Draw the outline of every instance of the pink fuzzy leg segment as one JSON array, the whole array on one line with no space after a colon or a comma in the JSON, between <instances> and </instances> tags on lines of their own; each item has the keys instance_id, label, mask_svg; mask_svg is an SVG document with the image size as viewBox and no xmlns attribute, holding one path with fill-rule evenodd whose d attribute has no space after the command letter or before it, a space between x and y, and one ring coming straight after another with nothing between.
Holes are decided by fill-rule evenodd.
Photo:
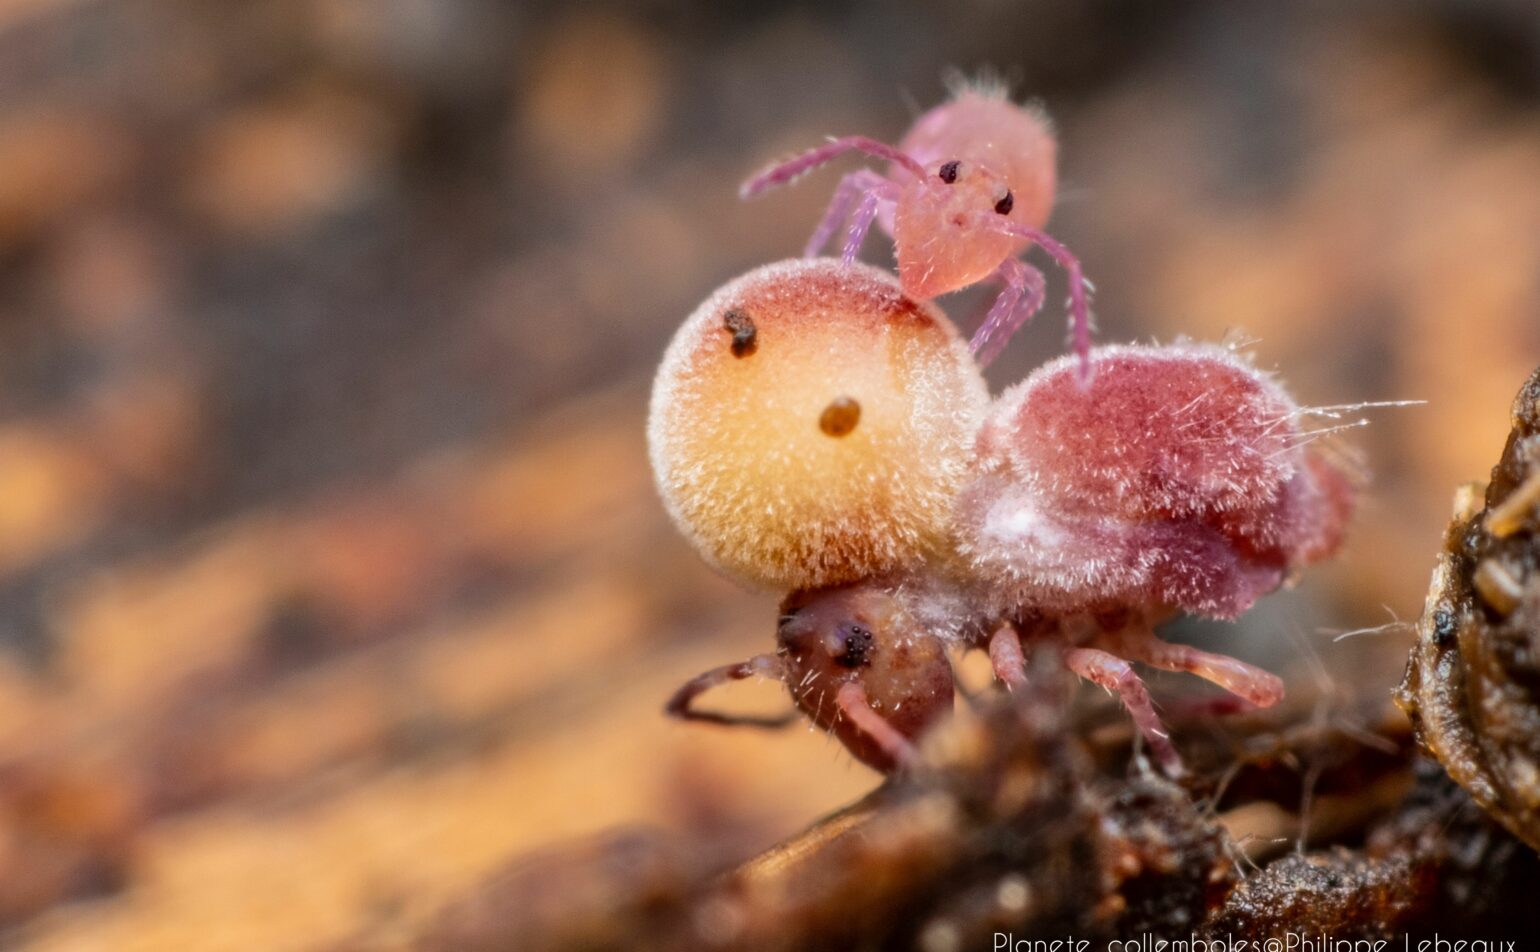
<instances>
[{"instance_id":1,"label":"pink fuzzy leg segment","mask_svg":"<svg viewBox=\"0 0 1540 952\"><path fill-rule=\"evenodd\" d=\"M1145 685L1126 661L1100 649L1082 647L1065 652L1065 664L1076 674L1118 694L1140 732L1150 745L1156 759L1169 776L1180 777L1184 771L1181 761L1155 710Z\"/></svg>"},{"instance_id":2,"label":"pink fuzzy leg segment","mask_svg":"<svg viewBox=\"0 0 1540 952\"><path fill-rule=\"evenodd\" d=\"M1284 683L1277 676L1234 658L1206 652L1190 646L1165 642L1147 630L1123 634L1118 641L1118 650L1129 658L1164 670L1196 674L1258 707L1271 707L1284 696Z\"/></svg>"},{"instance_id":3,"label":"pink fuzzy leg segment","mask_svg":"<svg viewBox=\"0 0 1540 952\"><path fill-rule=\"evenodd\" d=\"M1019 635L1013 626L1006 624L996 631L991 637L988 643L988 653L996 676L1007 688L1013 690L1026 684L1025 659Z\"/></svg>"},{"instance_id":4,"label":"pink fuzzy leg segment","mask_svg":"<svg viewBox=\"0 0 1540 952\"><path fill-rule=\"evenodd\" d=\"M771 655L760 655L743 662L719 667L700 674L678 689L665 706L666 714L686 720L701 721L731 726L749 726L775 728L787 726L799 717L795 711L778 717L739 716L694 709L693 703L700 695L713 688L733 681L758 676L784 680L784 668L780 659Z\"/></svg>"},{"instance_id":5,"label":"pink fuzzy leg segment","mask_svg":"<svg viewBox=\"0 0 1540 952\"><path fill-rule=\"evenodd\" d=\"M1091 370L1089 355L1091 345L1089 305L1084 275L1078 258L1062 244L1042 230L1004 219L997 215L984 215L979 219L984 225L1036 243L1064 269L1069 281L1069 304L1074 350L1080 360L1081 383L1089 382Z\"/></svg>"},{"instance_id":6,"label":"pink fuzzy leg segment","mask_svg":"<svg viewBox=\"0 0 1540 952\"><path fill-rule=\"evenodd\" d=\"M857 682L844 682L836 693L835 702L840 713L864 733L870 737L898 768L903 769L915 762L915 748L908 739L872 708L863 687Z\"/></svg>"},{"instance_id":7,"label":"pink fuzzy leg segment","mask_svg":"<svg viewBox=\"0 0 1540 952\"><path fill-rule=\"evenodd\" d=\"M881 187L887 182L879 174L869 169L863 169L848 174L841 179L822 219L804 249L803 257L815 257L819 255L842 223L846 220L857 197Z\"/></svg>"},{"instance_id":8,"label":"pink fuzzy leg segment","mask_svg":"<svg viewBox=\"0 0 1540 952\"><path fill-rule=\"evenodd\" d=\"M808 151L783 163L776 165L745 182L740 188L740 198L753 198L771 188L787 184L815 168L847 152L858 151L899 164L922 178L925 174L924 169L909 155L888 144L862 136L852 136L833 140L825 145Z\"/></svg>"},{"instance_id":9,"label":"pink fuzzy leg segment","mask_svg":"<svg viewBox=\"0 0 1540 952\"><path fill-rule=\"evenodd\" d=\"M1014 334L1029 322L1042 307L1046 293L1045 278L1039 270L1014 258L1008 258L1000 264L997 273L1006 284L970 342L970 347L981 367L987 367L997 357Z\"/></svg>"},{"instance_id":10,"label":"pink fuzzy leg segment","mask_svg":"<svg viewBox=\"0 0 1540 952\"><path fill-rule=\"evenodd\" d=\"M1007 258L996 270L1006 284L995 300L984 320L971 339L969 346L981 368L986 367L998 354L1009 335L1006 325L1015 323L1012 319L1018 310L1018 306L1026 289L1019 272L1025 266L1015 258Z\"/></svg>"},{"instance_id":11,"label":"pink fuzzy leg segment","mask_svg":"<svg viewBox=\"0 0 1540 952\"><path fill-rule=\"evenodd\" d=\"M880 199L877 191L873 190L865 194L851 216L846 238L842 251L842 262L848 265L855 260L876 216Z\"/></svg>"}]
</instances>

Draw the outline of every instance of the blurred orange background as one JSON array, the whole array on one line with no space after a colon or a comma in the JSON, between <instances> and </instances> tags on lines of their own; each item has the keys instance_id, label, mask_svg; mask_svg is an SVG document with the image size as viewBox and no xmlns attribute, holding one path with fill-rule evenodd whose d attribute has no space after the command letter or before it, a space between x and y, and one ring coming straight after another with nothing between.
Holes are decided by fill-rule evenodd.
<instances>
[{"instance_id":1,"label":"blurred orange background","mask_svg":"<svg viewBox=\"0 0 1540 952\"><path fill-rule=\"evenodd\" d=\"M940 100L947 69L996 68L1057 121L1063 189L1051 228L1087 262L1103 340L1239 335L1310 404L1422 398L1348 435L1374 474L1347 551L1235 627L1192 629L1284 671L1308 661L1360 689L1396 682L1405 632L1335 643L1332 632L1416 617L1455 484L1484 476L1503 444L1509 400L1540 359L1540 12L1523 0L1326 3L953 2L500 4L486 0L336 0L239 5L170 0L7 0L0 9L0 916L15 949L316 949L407 934L437 907L528 849L624 822L646 822L750 848L771 842L877 783L823 736L722 731L664 721L659 704L688 675L770 647L775 595L745 592L710 573L666 522L648 474L642 428L649 374L676 323L725 279L799 250L837 179L832 170L751 205L736 200L736 183L768 160L843 132L897 140L918 110ZM1051 308L989 373L1002 387L1062 348L1062 323ZM774 686L745 686L725 703L776 707ZM965 325L988 303L968 292L941 303ZM867 257L891 260L875 235Z\"/></svg>"}]
</instances>

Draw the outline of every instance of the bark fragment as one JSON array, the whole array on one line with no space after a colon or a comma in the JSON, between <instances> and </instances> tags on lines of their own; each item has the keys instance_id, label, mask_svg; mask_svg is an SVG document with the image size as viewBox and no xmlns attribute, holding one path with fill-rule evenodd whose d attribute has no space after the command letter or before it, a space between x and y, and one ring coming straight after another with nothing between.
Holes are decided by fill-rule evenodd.
<instances>
[{"instance_id":1,"label":"bark fragment","mask_svg":"<svg viewBox=\"0 0 1540 952\"><path fill-rule=\"evenodd\" d=\"M1540 374L1538 370L1521 390L1513 405L1513 430L1484 494L1469 486L1457 494L1456 511L1436 567L1404 681L1396 698L1414 723L1420 741L1493 817L1532 846L1540 849L1540 491Z\"/></svg>"}]
</instances>

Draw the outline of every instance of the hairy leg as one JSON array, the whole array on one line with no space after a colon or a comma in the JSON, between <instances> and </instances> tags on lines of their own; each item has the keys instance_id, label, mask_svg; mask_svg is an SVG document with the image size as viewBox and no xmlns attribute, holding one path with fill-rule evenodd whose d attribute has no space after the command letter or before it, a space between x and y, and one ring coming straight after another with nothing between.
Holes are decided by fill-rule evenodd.
<instances>
[{"instance_id":1,"label":"hairy leg","mask_svg":"<svg viewBox=\"0 0 1540 952\"><path fill-rule=\"evenodd\" d=\"M795 711L775 717L741 716L699 710L693 707L694 700L712 688L734 681L756 676L784 680L784 669L780 659L772 655L758 655L747 661L715 668L696 676L678 689L665 706L665 713L678 718L734 726L748 726L774 728L787 726L799 717Z\"/></svg>"},{"instance_id":2,"label":"hairy leg","mask_svg":"<svg viewBox=\"0 0 1540 952\"><path fill-rule=\"evenodd\" d=\"M863 169L845 175L839 183L822 219L804 248L804 257L815 257L819 255L839 228L847 219L858 198L887 184L881 175L870 169Z\"/></svg>"},{"instance_id":3,"label":"hairy leg","mask_svg":"<svg viewBox=\"0 0 1540 952\"><path fill-rule=\"evenodd\" d=\"M865 192L852 214L842 252L842 261L847 265L855 260L876 215L880 199L877 190Z\"/></svg>"},{"instance_id":4,"label":"hairy leg","mask_svg":"<svg viewBox=\"0 0 1540 952\"><path fill-rule=\"evenodd\" d=\"M914 746L908 739L872 708L863 687L858 682L848 681L841 685L836 693L835 702L840 714L873 740L892 761L895 766L901 769L909 766L914 762L916 755Z\"/></svg>"},{"instance_id":5,"label":"hairy leg","mask_svg":"<svg viewBox=\"0 0 1540 952\"><path fill-rule=\"evenodd\" d=\"M1149 628L1138 628L1120 634L1116 641L1118 652L1131 659L1165 670L1195 674L1219 686L1257 707L1269 707L1281 700L1284 693L1283 681L1275 675L1234 658L1207 652L1189 646L1161 641Z\"/></svg>"},{"instance_id":6,"label":"hairy leg","mask_svg":"<svg viewBox=\"0 0 1540 952\"><path fill-rule=\"evenodd\" d=\"M1088 285L1077 257L1062 244L1042 230L1003 219L997 215L986 215L979 219L982 225L1034 242L1059 264L1068 277L1070 321L1074 351L1080 358L1082 380L1089 380L1090 371L1089 352L1091 345L1091 319L1089 307Z\"/></svg>"},{"instance_id":7,"label":"hairy leg","mask_svg":"<svg viewBox=\"0 0 1540 952\"><path fill-rule=\"evenodd\" d=\"M1002 262L997 272L1005 285L970 342L970 346L981 367L987 367L1000 353L1013 335L1030 321L1043 305L1046 291L1045 278L1039 270L1014 258L1009 258Z\"/></svg>"},{"instance_id":8,"label":"hairy leg","mask_svg":"<svg viewBox=\"0 0 1540 952\"><path fill-rule=\"evenodd\" d=\"M1116 693L1131 716L1136 727L1149 744L1156 759L1167 774L1176 778L1184 772L1180 759L1155 710L1145 685L1126 661L1101 649L1082 647L1068 650L1065 654L1066 665L1076 674Z\"/></svg>"},{"instance_id":9,"label":"hairy leg","mask_svg":"<svg viewBox=\"0 0 1540 952\"><path fill-rule=\"evenodd\" d=\"M988 652L995 675L1009 689L1013 690L1026 684L1025 660L1019 634L1011 624L1005 624L991 635L988 644Z\"/></svg>"},{"instance_id":10,"label":"hairy leg","mask_svg":"<svg viewBox=\"0 0 1540 952\"><path fill-rule=\"evenodd\" d=\"M833 140L822 146L808 151L764 171L745 182L740 188L740 198L752 198L771 188L790 183L802 175L850 151L857 151L901 165L916 175L923 177L925 172L916 160L893 146L862 136L851 136Z\"/></svg>"}]
</instances>

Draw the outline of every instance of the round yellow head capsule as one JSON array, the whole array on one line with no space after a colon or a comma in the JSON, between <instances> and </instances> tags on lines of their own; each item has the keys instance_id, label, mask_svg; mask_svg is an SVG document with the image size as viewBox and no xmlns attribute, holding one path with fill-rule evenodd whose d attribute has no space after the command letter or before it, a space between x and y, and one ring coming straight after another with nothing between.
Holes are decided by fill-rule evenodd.
<instances>
[{"instance_id":1,"label":"round yellow head capsule","mask_svg":"<svg viewBox=\"0 0 1540 952\"><path fill-rule=\"evenodd\" d=\"M973 439L989 401L982 376L954 326L935 306L906 297L888 271L828 259L799 259L758 268L720 288L688 318L670 343L654 384L648 432L652 464L661 495L676 524L708 561L746 582L789 591L838 584L905 567L944 546L952 499L967 471Z\"/></svg>"}]
</instances>

